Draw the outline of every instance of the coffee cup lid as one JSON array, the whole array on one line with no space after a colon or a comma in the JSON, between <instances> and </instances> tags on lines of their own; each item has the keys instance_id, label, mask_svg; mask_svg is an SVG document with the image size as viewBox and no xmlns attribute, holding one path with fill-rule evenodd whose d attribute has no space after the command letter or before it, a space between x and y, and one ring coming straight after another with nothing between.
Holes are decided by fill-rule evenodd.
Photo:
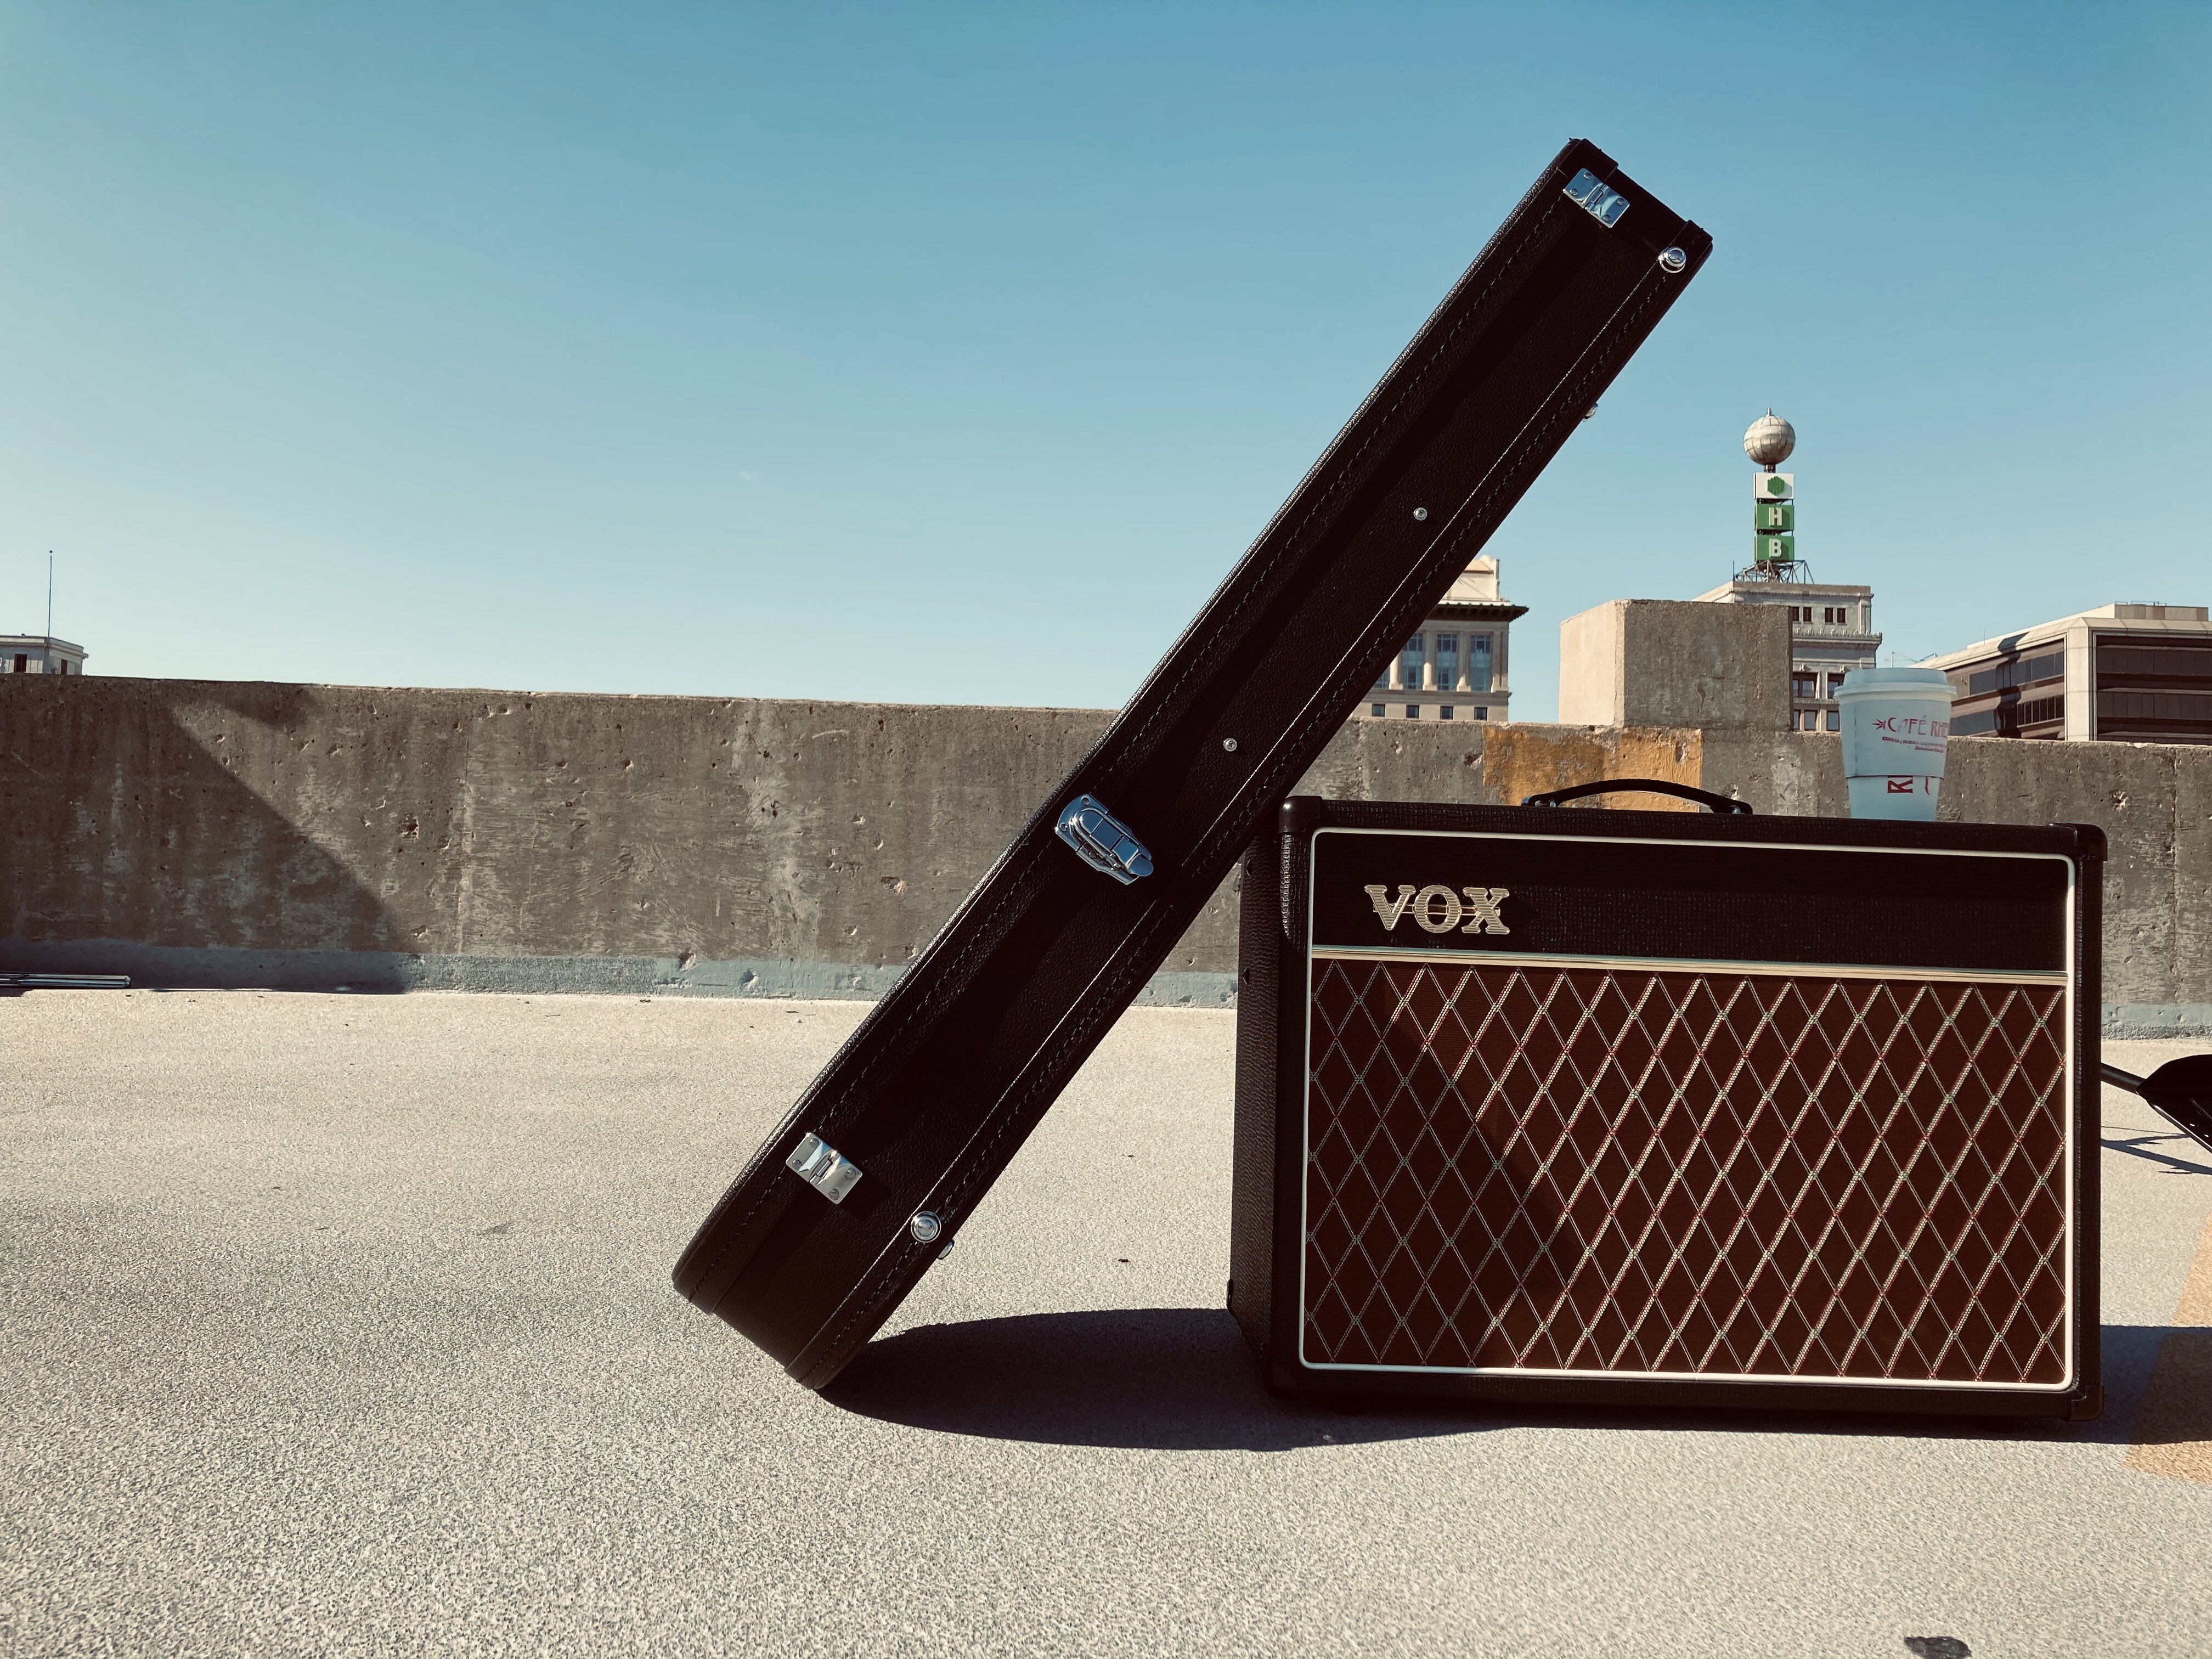
<instances>
[{"instance_id":1,"label":"coffee cup lid","mask_svg":"<svg viewBox=\"0 0 2212 1659\"><path fill-rule=\"evenodd\" d=\"M1942 690L1948 693L1952 689L1948 678L1942 670L1918 667L1893 666L1849 670L1838 690L1842 693L1857 690Z\"/></svg>"}]
</instances>

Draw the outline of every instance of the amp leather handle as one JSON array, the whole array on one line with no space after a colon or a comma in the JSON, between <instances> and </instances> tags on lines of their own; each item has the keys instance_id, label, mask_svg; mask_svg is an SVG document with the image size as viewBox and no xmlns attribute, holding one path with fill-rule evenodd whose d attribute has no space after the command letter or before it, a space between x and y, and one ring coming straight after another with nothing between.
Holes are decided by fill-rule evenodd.
<instances>
[{"instance_id":1,"label":"amp leather handle","mask_svg":"<svg viewBox=\"0 0 2212 1659\"><path fill-rule=\"evenodd\" d=\"M1752 815L1753 810L1747 802L1674 781L1650 779L1626 778L1605 780L1525 796L1521 804L1524 806L1555 807L1582 798L1616 792L1643 792L1660 793L1694 802L1716 813Z\"/></svg>"}]
</instances>

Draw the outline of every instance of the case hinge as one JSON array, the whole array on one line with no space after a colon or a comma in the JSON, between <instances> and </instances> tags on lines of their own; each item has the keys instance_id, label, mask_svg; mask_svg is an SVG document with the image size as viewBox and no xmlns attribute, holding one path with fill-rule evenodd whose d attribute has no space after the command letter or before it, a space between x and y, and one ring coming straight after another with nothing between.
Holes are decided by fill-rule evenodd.
<instances>
[{"instance_id":1,"label":"case hinge","mask_svg":"<svg viewBox=\"0 0 2212 1659\"><path fill-rule=\"evenodd\" d=\"M1607 186L1588 168L1579 170L1565 188L1564 193L1583 208L1608 228L1617 224L1630 205L1627 198Z\"/></svg>"},{"instance_id":2,"label":"case hinge","mask_svg":"<svg viewBox=\"0 0 2212 1659\"><path fill-rule=\"evenodd\" d=\"M862 1177L862 1170L813 1133L807 1133L787 1159L787 1165L834 1203L840 1203Z\"/></svg>"}]
</instances>

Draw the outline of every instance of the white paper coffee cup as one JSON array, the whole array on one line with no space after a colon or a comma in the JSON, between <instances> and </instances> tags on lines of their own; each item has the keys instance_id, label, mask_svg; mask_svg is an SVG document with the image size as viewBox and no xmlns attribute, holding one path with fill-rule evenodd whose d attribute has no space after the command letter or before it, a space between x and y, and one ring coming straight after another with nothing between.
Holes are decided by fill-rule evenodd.
<instances>
[{"instance_id":1,"label":"white paper coffee cup","mask_svg":"<svg viewBox=\"0 0 2212 1659\"><path fill-rule=\"evenodd\" d=\"M1854 817L1934 820L1946 766L1946 750L1954 689L1940 670L1905 667L1851 670L1837 691L1850 814Z\"/></svg>"}]
</instances>

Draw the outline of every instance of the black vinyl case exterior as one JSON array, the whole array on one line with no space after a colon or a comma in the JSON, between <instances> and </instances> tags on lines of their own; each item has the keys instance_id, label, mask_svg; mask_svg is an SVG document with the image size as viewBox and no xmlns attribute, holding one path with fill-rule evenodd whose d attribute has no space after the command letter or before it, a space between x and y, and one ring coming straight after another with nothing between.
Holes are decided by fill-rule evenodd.
<instances>
[{"instance_id":1,"label":"black vinyl case exterior","mask_svg":"<svg viewBox=\"0 0 2212 1659\"><path fill-rule=\"evenodd\" d=\"M678 1291L760 1345L807 1387L823 1387L866 1340L945 1247L1064 1085L1138 992L1381 668L1479 550L1703 264L1711 242L1585 142L1572 142L1555 159L1110 727L813 1083L701 1227L673 1271ZM1149 851L1151 872L1127 884L1084 861L1057 833L1072 801L1093 796ZM832 1185L852 1182L834 1200L787 1164L794 1155Z\"/></svg>"},{"instance_id":2,"label":"black vinyl case exterior","mask_svg":"<svg viewBox=\"0 0 2212 1659\"><path fill-rule=\"evenodd\" d=\"M2091 826L2025 827L1331 801L1298 797L1248 853L1243 890L1230 1304L1273 1391L1296 1395L2092 1416L2099 1410L2097 1188L2101 832Z\"/></svg>"}]
</instances>

